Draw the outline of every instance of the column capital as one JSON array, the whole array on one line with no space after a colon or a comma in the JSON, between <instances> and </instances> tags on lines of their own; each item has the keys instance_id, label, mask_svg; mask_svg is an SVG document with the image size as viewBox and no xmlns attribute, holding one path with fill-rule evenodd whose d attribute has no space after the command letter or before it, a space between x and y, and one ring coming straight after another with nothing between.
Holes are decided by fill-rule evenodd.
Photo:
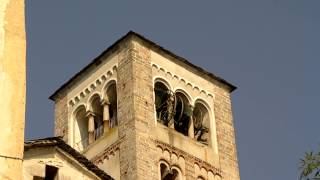
<instances>
[{"instance_id":1,"label":"column capital","mask_svg":"<svg viewBox=\"0 0 320 180\"><path fill-rule=\"evenodd\" d=\"M110 105L110 104L109 100L105 99L102 99L101 101L101 105L104 105L102 106L106 105Z\"/></svg>"},{"instance_id":2,"label":"column capital","mask_svg":"<svg viewBox=\"0 0 320 180\"><path fill-rule=\"evenodd\" d=\"M86 113L86 117L91 117L92 115L92 117L96 116L94 112L92 111L87 111Z\"/></svg>"}]
</instances>

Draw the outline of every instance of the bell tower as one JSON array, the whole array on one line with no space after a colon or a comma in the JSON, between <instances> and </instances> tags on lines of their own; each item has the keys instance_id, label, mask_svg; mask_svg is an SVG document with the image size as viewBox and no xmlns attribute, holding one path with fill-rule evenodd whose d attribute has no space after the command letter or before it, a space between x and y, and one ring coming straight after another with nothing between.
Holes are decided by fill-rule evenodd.
<instances>
[{"instance_id":1,"label":"bell tower","mask_svg":"<svg viewBox=\"0 0 320 180\"><path fill-rule=\"evenodd\" d=\"M116 179L192 180L196 179L221 180L240 180L237 158L234 129L232 116L230 94L236 88L232 84L196 66L138 34L131 31L116 42L56 91L50 98L55 101L55 134L63 137L65 141L92 161L100 168Z\"/></svg>"}]
</instances>

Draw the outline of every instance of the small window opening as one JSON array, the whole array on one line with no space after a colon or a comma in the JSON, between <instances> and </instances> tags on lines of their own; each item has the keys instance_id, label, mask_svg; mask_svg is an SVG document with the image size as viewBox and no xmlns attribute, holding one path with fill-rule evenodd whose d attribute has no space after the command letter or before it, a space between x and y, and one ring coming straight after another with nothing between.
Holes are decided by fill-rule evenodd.
<instances>
[{"instance_id":1,"label":"small window opening","mask_svg":"<svg viewBox=\"0 0 320 180\"><path fill-rule=\"evenodd\" d=\"M194 129L195 139L200 142L206 145L208 145L209 141L209 122L210 124L209 117L209 113L207 109L204 105L200 103L196 103L195 107L194 108L193 115L194 125Z\"/></svg>"},{"instance_id":2,"label":"small window opening","mask_svg":"<svg viewBox=\"0 0 320 180\"><path fill-rule=\"evenodd\" d=\"M33 180L44 180L44 177L37 176L33 176Z\"/></svg>"},{"instance_id":3,"label":"small window opening","mask_svg":"<svg viewBox=\"0 0 320 180\"><path fill-rule=\"evenodd\" d=\"M45 172L45 176L44 180L55 180L59 179L57 177L58 172L58 168L53 166L46 165Z\"/></svg>"},{"instance_id":4,"label":"small window opening","mask_svg":"<svg viewBox=\"0 0 320 180\"><path fill-rule=\"evenodd\" d=\"M161 180L179 180L179 176L180 176L178 171L175 169L171 169L166 165L162 163L160 165Z\"/></svg>"}]
</instances>

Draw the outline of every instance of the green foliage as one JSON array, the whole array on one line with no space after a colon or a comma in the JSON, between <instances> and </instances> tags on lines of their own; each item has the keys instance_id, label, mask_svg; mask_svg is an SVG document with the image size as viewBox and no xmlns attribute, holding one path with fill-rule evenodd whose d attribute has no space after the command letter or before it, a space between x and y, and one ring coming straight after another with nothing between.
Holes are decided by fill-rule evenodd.
<instances>
[{"instance_id":1,"label":"green foliage","mask_svg":"<svg viewBox=\"0 0 320 180\"><path fill-rule=\"evenodd\" d=\"M300 180L304 180L302 179L309 180L320 180L320 151L316 153L312 152L306 152L304 158L300 160L301 166L300 164L301 171Z\"/></svg>"}]
</instances>

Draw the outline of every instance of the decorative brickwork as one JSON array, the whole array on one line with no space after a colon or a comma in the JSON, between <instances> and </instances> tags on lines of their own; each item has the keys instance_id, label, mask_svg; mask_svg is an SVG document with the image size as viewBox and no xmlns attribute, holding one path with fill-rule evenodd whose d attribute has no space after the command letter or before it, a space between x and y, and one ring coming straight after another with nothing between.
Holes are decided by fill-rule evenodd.
<instances>
[{"instance_id":1,"label":"decorative brickwork","mask_svg":"<svg viewBox=\"0 0 320 180\"><path fill-rule=\"evenodd\" d=\"M101 153L92 158L91 161L96 165L100 164L98 163L104 163L102 162L106 159L109 159L109 156L113 156L117 150L118 151L119 151L121 142L124 140L122 139L120 139L114 143L107 148Z\"/></svg>"},{"instance_id":2,"label":"decorative brickwork","mask_svg":"<svg viewBox=\"0 0 320 180\"><path fill-rule=\"evenodd\" d=\"M186 172L187 178L189 175L189 178L194 177L194 165L197 164L200 168L204 168L207 171L211 171L214 175L218 175L221 176L221 170L208 163L207 162L200 159L189 154L184 151L177 148L171 145L157 140L153 140L153 141L156 145L158 147L162 149L162 151L167 151L171 154L176 154L177 157L182 157L188 162L186 168Z\"/></svg>"}]
</instances>

